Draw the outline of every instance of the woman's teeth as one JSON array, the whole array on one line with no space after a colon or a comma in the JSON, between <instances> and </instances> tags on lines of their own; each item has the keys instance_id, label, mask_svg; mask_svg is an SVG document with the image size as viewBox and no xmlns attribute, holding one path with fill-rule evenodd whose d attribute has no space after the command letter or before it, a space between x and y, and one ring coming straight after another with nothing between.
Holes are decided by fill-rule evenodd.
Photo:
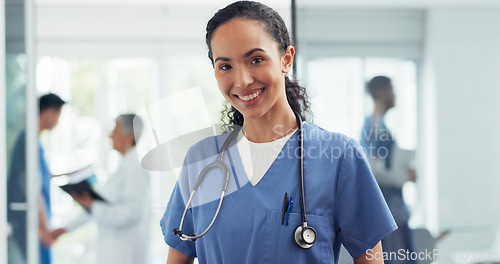
<instances>
[{"instance_id":1,"label":"woman's teeth","mask_svg":"<svg viewBox=\"0 0 500 264\"><path fill-rule=\"evenodd\" d=\"M252 94L244 96L238 96L241 100L246 101L250 101L257 97L258 96L262 93L261 90L258 91Z\"/></svg>"}]
</instances>

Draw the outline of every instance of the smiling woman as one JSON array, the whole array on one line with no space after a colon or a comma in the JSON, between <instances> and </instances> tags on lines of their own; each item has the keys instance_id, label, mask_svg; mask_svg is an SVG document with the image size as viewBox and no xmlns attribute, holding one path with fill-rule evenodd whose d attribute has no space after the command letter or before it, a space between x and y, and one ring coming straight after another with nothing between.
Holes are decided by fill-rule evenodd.
<instances>
[{"instance_id":1,"label":"smiling woman","mask_svg":"<svg viewBox=\"0 0 500 264\"><path fill-rule=\"evenodd\" d=\"M211 44L212 53L214 57L214 72L221 92L229 103L246 118L243 127L249 138L256 142L265 142L280 135L264 135L252 130L252 127L259 127L265 119L267 124L270 120L287 120L288 129L295 127L295 118L286 97L284 86L285 86L283 74L289 73L292 66L295 49L289 45L282 55L277 44L267 33L260 21L236 18L223 24L213 32ZM243 32L235 35L234 32ZM283 131L273 131L279 133Z\"/></svg>"},{"instance_id":2,"label":"smiling woman","mask_svg":"<svg viewBox=\"0 0 500 264\"><path fill-rule=\"evenodd\" d=\"M215 76L219 84L219 88L226 99L231 105L223 112L229 119L229 124L243 125L244 115L239 111L244 111L244 107L256 105L256 100L248 100L255 98L268 97L261 103L267 105L266 110L270 110L271 103L274 107L270 114L276 115L277 110L288 108L285 112L288 116L288 126L295 123L291 110L298 113L304 121L308 119L307 113L311 114L306 90L290 79L286 74L290 73L295 53L284 21L275 11L269 8L253 8L229 5L219 16L214 16L207 25L206 43L209 49L209 57L215 69ZM232 85L240 90L227 91L227 85ZM261 140L253 138L259 142L265 142L265 138ZM259 117L264 114L253 112ZM245 118L254 119L251 114ZM268 93L268 95L258 96L263 93ZM239 31L243 34L232 34ZM239 105L231 103L239 101ZM247 85L249 81L252 85ZM284 130L277 133L283 133Z\"/></svg>"},{"instance_id":3,"label":"smiling woman","mask_svg":"<svg viewBox=\"0 0 500 264\"><path fill-rule=\"evenodd\" d=\"M395 224L369 168L362 149L357 142L344 135L330 132L305 121L309 106L305 89L290 81L287 75L292 69L295 51L282 18L271 8L257 2L239 1L219 10L208 23L206 39L219 90L231 107L224 112L234 130L219 136L207 138L193 145L188 152L180 175L161 222L165 242L170 246L168 263L191 263L196 256L200 263L336 263L342 242L357 263L384 263L381 259L368 259L366 252L381 252L380 240L396 228ZM215 156L229 168L223 183L220 171L210 170ZM302 153L316 153L318 149L325 150L339 149L343 154L336 157L304 155ZM283 150L291 150L293 155L285 155ZM217 199L220 189L223 185L222 197ZM293 207L294 198L299 206ZM222 200L227 189L227 199ZM190 206L193 200L197 205Z\"/></svg>"}]
</instances>

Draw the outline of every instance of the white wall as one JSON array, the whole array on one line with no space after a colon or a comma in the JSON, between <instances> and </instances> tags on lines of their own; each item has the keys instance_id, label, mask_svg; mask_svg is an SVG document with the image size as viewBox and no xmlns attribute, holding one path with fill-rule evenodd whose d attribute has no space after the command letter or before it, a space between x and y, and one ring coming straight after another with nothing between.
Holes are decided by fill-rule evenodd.
<instances>
[{"instance_id":1,"label":"white wall","mask_svg":"<svg viewBox=\"0 0 500 264\"><path fill-rule=\"evenodd\" d=\"M423 41L425 12L421 9L409 10L369 10L322 8L301 8L298 12L297 34L299 37L298 41L297 54L301 57L312 59L328 57L368 56L375 57L403 57L417 60L421 58L421 48Z\"/></svg>"},{"instance_id":2,"label":"white wall","mask_svg":"<svg viewBox=\"0 0 500 264\"><path fill-rule=\"evenodd\" d=\"M200 6L136 6L118 5L114 6L80 5L75 6L67 5L39 5L37 9L37 42L39 54L79 56L160 56L182 52L190 54L200 52L206 53L205 40L205 30L206 24L210 18L216 11L224 6L215 4ZM278 5L275 2L274 6L284 17L285 21L290 21L289 3L285 2ZM171 47L183 47L182 51Z\"/></svg>"},{"instance_id":3,"label":"white wall","mask_svg":"<svg viewBox=\"0 0 500 264\"><path fill-rule=\"evenodd\" d=\"M443 245L456 249L487 248L495 234L489 227L498 225L500 221L499 201L500 169L498 165L500 144L497 138L500 127L499 117L500 109L500 50L500 8L470 8L466 9L436 8L429 10L427 24L424 87L421 99L421 133L420 142L423 148L421 157L426 165L423 177L436 179L429 182L427 194L437 198L437 218L433 219L441 231L451 228L452 234Z\"/></svg>"},{"instance_id":4,"label":"white wall","mask_svg":"<svg viewBox=\"0 0 500 264\"><path fill-rule=\"evenodd\" d=\"M203 9L193 9L188 17L192 20L188 23L183 22L186 15L182 11L170 10L165 8L143 7L130 8L126 7L48 7L40 6L37 10L38 33L38 50L41 55L46 54L68 56L96 56L100 57L113 56L148 56L159 57L171 44L172 40L185 43L194 42L203 48L204 22L208 20L206 13Z\"/></svg>"}]
</instances>

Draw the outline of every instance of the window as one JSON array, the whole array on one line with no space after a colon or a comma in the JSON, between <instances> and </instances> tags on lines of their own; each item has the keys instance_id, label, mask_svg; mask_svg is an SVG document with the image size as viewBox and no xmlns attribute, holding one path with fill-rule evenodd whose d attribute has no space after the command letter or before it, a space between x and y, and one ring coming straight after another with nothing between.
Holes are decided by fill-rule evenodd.
<instances>
[{"instance_id":1,"label":"window","mask_svg":"<svg viewBox=\"0 0 500 264\"><path fill-rule=\"evenodd\" d=\"M370 96L365 90L365 83L373 77L380 75L385 75L392 79L396 101L396 106L387 113L386 122L394 135L399 146L403 148L413 149L417 146L416 137L416 65L415 61L393 58L328 58L309 61L307 65L307 88L310 95L315 122L327 129L344 133L359 140L362 125L365 117L371 114L373 110L373 102Z\"/></svg>"}]
</instances>

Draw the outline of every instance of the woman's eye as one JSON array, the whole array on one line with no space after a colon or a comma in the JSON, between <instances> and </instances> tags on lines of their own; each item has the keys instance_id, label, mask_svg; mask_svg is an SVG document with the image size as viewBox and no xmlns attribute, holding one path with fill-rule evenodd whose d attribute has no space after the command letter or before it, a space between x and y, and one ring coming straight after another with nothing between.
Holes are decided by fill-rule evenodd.
<instances>
[{"instance_id":1,"label":"woman's eye","mask_svg":"<svg viewBox=\"0 0 500 264\"><path fill-rule=\"evenodd\" d=\"M231 69L231 66L226 64L221 66L220 65L219 69L224 71L227 70Z\"/></svg>"},{"instance_id":2,"label":"woman's eye","mask_svg":"<svg viewBox=\"0 0 500 264\"><path fill-rule=\"evenodd\" d=\"M264 60L261 58L256 58L252 60L251 63L252 64L254 64L262 62Z\"/></svg>"}]
</instances>

